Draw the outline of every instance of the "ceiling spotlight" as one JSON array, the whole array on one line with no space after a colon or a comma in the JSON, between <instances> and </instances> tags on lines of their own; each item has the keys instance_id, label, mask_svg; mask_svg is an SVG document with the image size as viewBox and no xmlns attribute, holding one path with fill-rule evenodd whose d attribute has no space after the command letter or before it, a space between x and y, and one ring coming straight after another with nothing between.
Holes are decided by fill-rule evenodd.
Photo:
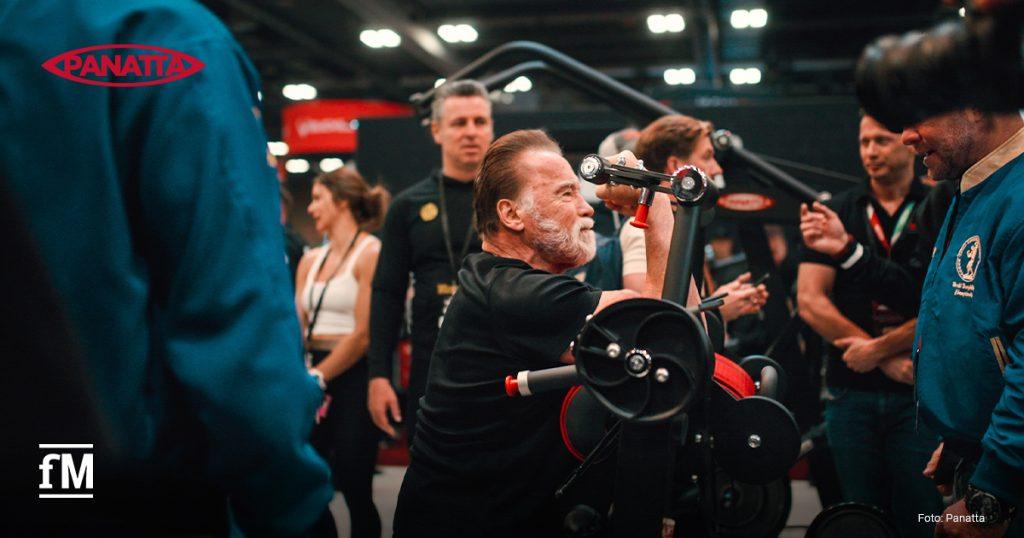
<instances>
[{"instance_id":1,"label":"ceiling spotlight","mask_svg":"<svg viewBox=\"0 0 1024 538\"><path fill-rule=\"evenodd\" d=\"M344 163L342 159L338 158L325 158L320 160L319 165L320 170L324 172L331 172L336 170L342 167Z\"/></svg>"},{"instance_id":2,"label":"ceiling spotlight","mask_svg":"<svg viewBox=\"0 0 1024 538\"><path fill-rule=\"evenodd\" d=\"M369 47L374 48L379 48L382 46L381 41L376 30L365 30L360 33L360 39L363 44Z\"/></svg>"},{"instance_id":3,"label":"ceiling spotlight","mask_svg":"<svg viewBox=\"0 0 1024 538\"><path fill-rule=\"evenodd\" d=\"M654 14L647 17L647 24L650 32L658 34L667 32L667 26L664 15L658 14Z\"/></svg>"},{"instance_id":4,"label":"ceiling spotlight","mask_svg":"<svg viewBox=\"0 0 1024 538\"><path fill-rule=\"evenodd\" d=\"M730 23L734 28L741 29L750 27L751 23L750 11L740 9L742 10L733 10L730 17Z\"/></svg>"},{"instance_id":5,"label":"ceiling spotlight","mask_svg":"<svg viewBox=\"0 0 1024 538\"><path fill-rule=\"evenodd\" d=\"M271 154L275 156L283 156L288 154L289 148L287 143L280 141L268 141L268 147Z\"/></svg>"},{"instance_id":6,"label":"ceiling spotlight","mask_svg":"<svg viewBox=\"0 0 1024 538\"><path fill-rule=\"evenodd\" d=\"M445 41L449 43L454 43L459 41L459 32L455 25L447 24L440 25L437 30L437 34Z\"/></svg>"},{"instance_id":7,"label":"ceiling spotlight","mask_svg":"<svg viewBox=\"0 0 1024 538\"><path fill-rule=\"evenodd\" d=\"M437 34L445 41L449 43L468 43L476 41L478 37L478 32L470 24L460 24L456 25L448 24L443 24L437 28Z\"/></svg>"},{"instance_id":8,"label":"ceiling spotlight","mask_svg":"<svg viewBox=\"0 0 1024 538\"><path fill-rule=\"evenodd\" d=\"M401 37L393 30L386 28L375 30L365 30L360 33L360 40L367 46L374 48L393 48L399 46L401 42Z\"/></svg>"},{"instance_id":9,"label":"ceiling spotlight","mask_svg":"<svg viewBox=\"0 0 1024 538\"><path fill-rule=\"evenodd\" d=\"M398 47L401 42L401 37L397 33L390 29L385 28L378 30L378 38L381 39L381 43L383 47L390 48Z\"/></svg>"},{"instance_id":10,"label":"ceiling spotlight","mask_svg":"<svg viewBox=\"0 0 1024 538\"><path fill-rule=\"evenodd\" d=\"M696 72L691 68L680 68L678 69L666 69L663 75L665 82L670 85L690 85L696 82Z\"/></svg>"},{"instance_id":11,"label":"ceiling spotlight","mask_svg":"<svg viewBox=\"0 0 1024 538\"><path fill-rule=\"evenodd\" d=\"M748 12L749 18L749 26L752 28L762 28L766 26L768 17L768 13L765 9L757 8L758 9L753 9Z\"/></svg>"},{"instance_id":12,"label":"ceiling spotlight","mask_svg":"<svg viewBox=\"0 0 1024 538\"><path fill-rule=\"evenodd\" d=\"M282 95L288 99L293 100L311 100L317 97L317 89L311 85L303 83L304 84L287 84L282 89Z\"/></svg>"},{"instance_id":13,"label":"ceiling spotlight","mask_svg":"<svg viewBox=\"0 0 1024 538\"><path fill-rule=\"evenodd\" d=\"M434 86L435 89L445 83L446 79L444 78L439 78L435 81Z\"/></svg>"},{"instance_id":14,"label":"ceiling spotlight","mask_svg":"<svg viewBox=\"0 0 1024 538\"><path fill-rule=\"evenodd\" d=\"M762 78L762 73L760 69L756 68L735 68L730 70L729 77L731 84L738 85L757 84L761 82Z\"/></svg>"},{"instance_id":15,"label":"ceiling spotlight","mask_svg":"<svg viewBox=\"0 0 1024 538\"><path fill-rule=\"evenodd\" d=\"M532 89L532 82L527 76L518 76L515 80L505 85L504 90L506 93L527 92Z\"/></svg>"},{"instance_id":16,"label":"ceiling spotlight","mask_svg":"<svg viewBox=\"0 0 1024 538\"><path fill-rule=\"evenodd\" d=\"M299 174L308 172L310 168L310 163L304 159L288 159L285 164L285 168L288 173Z\"/></svg>"},{"instance_id":17,"label":"ceiling spotlight","mask_svg":"<svg viewBox=\"0 0 1024 538\"><path fill-rule=\"evenodd\" d=\"M685 28L685 21L682 15L678 13L672 13L664 16L664 21L667 32L674 33L682 32Z\"/></svg>"},{"instance_id":18,"label":"ceiling spotlight","mask_svg":"<svg viewBox=\"0 0 1024 538\"><path fill-rule=\"evenodd\" d=\"M467 43L476 41L478 37L478 32L471 26L467 24L458 24L456 28L461 41Z\"/></svg>"},{"instance_id":19,"label":"ceiling spotlight","mask_svg":"<svg viewBox=\"0 0 1024 538\"><path fill-rule=\"evenodd\" d=\"M958 11L959 16L961 17L965 17L966 13L966 8L964 7L960 7Z\"/></svg>"},{"instance_id":20,"label":"ceiling spotlight","mask_svg":"<svg viewBox=\"0 0 1024 538\"><path fill-rule=\"evenodd\" d=\"M761 82L762 78L762 73L760 69L756 68L745 68L747 84L757 84Z\"/></svg>"}]
</instances>

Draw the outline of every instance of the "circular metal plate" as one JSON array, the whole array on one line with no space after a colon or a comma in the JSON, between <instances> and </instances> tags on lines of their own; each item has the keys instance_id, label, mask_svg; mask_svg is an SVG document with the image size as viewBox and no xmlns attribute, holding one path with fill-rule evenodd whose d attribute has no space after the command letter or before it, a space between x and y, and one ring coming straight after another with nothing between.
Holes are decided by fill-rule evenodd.
<instances>
[{"instance_id":1,"label":"circular metal plate","mask_svg":"<svg viewBox=\"0 0 1024 538\"><path fill-rule=\"evenodd\" d=\"M785 476L799 456L800 436L796 422L791 413L777 401L759 396L752 396L734 402L728 405L719 405L713 410L711 429L714 439L713 453L716 462L728 473L737 480L752 484L765 484Z\"/></svg>"},{"instance_id":2,"label":"circular metal plate","mask_svg":"<svg viewBox=\"0 0 1024 538\"><path fill-rule=\"evenodd\" d=\"M671 302L649 299L633 299L614 304L592 317L578 336L574 346L577 367L585 385L592 390L595 398L612 413L624 419L645 422L656 422L668 419L686 410L696 395L709 385L713 364L713 356L708 338L698 320L683 308ZM635 377L628 371L626 361L633 350L643 350L651 359L651 369L660 374ZM608 354L610 343L616 343L619 349L631 351L615 354Z\"/></svg>"}]
</instances>

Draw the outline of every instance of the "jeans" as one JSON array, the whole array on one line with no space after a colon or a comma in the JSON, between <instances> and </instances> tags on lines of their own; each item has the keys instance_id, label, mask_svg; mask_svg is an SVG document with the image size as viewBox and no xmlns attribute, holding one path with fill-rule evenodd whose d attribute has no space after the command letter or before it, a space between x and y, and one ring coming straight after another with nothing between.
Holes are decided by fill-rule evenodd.
<instances>
[{"instance_id":1,"label":"jeans","mask_svg":"<svg viewBox=\"0 0 1024 538\"><path fill-rule=\"evenodd\" d=\"M932 537L935 523L919 523L918 514L930 515L943 513L943 502L932 480L921 474L938 443L938 438L916 420L916 406L911 393L870 392L843 388L830 388L833 399L826 401L825 412L828 439L839 475L844 501L871 504L889 513L903 537Z\"/></svg>"}]
</instances>

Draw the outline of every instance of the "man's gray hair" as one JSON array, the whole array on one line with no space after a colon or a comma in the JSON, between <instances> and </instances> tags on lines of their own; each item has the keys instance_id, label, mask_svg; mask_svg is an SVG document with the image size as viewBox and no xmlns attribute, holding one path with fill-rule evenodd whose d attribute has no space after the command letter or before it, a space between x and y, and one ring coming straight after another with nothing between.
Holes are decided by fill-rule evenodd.
<instances>
[{"instance_id":1,"label":"man's gray hair","mask_svg":"<svg viewBox=\"0 0 1024 538\"><path fill-rule=\"evenodd\" d=\"M478 96L483 98L489 102L489 96L486 87L481 83L475 80L469 79L464 79L442 84L436 91L431 107L431 122L437 122L441 119L444 101L450 97L469 97Z\"/></svg>"}]
</instances>

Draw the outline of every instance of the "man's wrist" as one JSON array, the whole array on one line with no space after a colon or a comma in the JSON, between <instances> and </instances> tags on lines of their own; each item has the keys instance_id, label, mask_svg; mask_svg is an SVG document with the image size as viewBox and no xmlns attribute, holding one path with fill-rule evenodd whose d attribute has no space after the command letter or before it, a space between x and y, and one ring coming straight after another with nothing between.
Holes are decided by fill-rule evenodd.
<instances>
[{"instance_id":1,"label":"man's wrist","mask_svg":"<svg viewBox=\"0 0 1024 538\"><path fill-rule=\"evenodd\" d=\"M845 242L842 248L839 251L829 254L835 261L841 261L850 256L853 252L857 244L855 239L851 234L847 233L845 237Z\"/></svg>"},{"instance_id":2,"label":"man's wrist","mask_svg":"<svg viewBox=\"0 0 1024 538\"><path fill-rule=\"evenodd\" d=\"M1000 499L995 495L969 484L965 493L965 505L969 512L979 519L976 523L982 526L998 525L1012 519L1016 514L1016 506L1004 499Z\"/></svg>"}]
</instances>

